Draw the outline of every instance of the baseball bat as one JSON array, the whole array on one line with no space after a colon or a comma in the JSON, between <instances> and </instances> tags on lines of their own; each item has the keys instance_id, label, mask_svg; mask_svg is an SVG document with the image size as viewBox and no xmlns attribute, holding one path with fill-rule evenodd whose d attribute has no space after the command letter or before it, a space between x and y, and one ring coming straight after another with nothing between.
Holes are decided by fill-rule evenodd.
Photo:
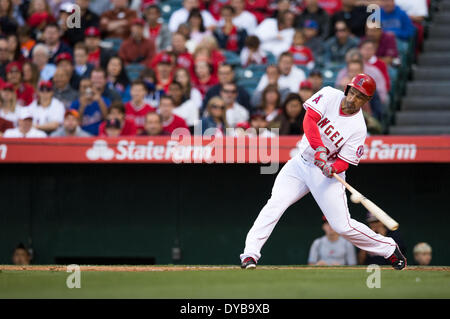
<instances>
[{"instance_id":1,"label":"baseball bat","mask_svg":"<svg viewBox=\"0 0 450 319\"><path fill-rule=\"evenodd\" d=\"M335 178L349 190L352 195L350 197L351 201L355 203L360 203L373 215L381 222L391 231L398 230L399 224L385 212L375 204L360 193L339 176L335 173L333 173L334 178Z\"/></svg>"}]
</instances>

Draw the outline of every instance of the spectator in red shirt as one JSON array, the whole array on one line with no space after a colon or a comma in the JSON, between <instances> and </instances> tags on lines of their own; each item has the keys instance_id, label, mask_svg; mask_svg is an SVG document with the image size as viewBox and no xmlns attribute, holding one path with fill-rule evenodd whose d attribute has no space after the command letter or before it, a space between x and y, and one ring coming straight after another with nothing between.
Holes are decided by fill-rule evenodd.
<instances>
[{"instance_id":1,"label":"spectator in red shirt","mask_svg":"<svg viewBox=\"0 0 450 319\"><path fill-rule=\"evenodd\" d=\"M119 55L122 59L125 65L132 63L137 63L141 64L146 65L151 61L156 51L154 41L149 39L144 38L143 27L144 29L145 22L143 19L135 18L131 23L131 33L129 38L122 42L121 46L119 50Z\"/></svg>"},{"instance_id":2,"label":"spectator in red shirt","mask_svg":"<svg viewBox=\"0 0 450 319\"><path fill-rule=\"evenodd\" d=\"M218 83L218 78L212 74L213 70L213 66L205 59L197 59L195 66L195 73L196 77L194 79L194 83L195 87L199 90L203 97L204 97L206 93L210 88Z\"/></svg>"},{"instance_id":3,"label":"spectator in red shirt","mask_svg":"<svg viewBox=\"0 0 450 319\"><path fill-rule=\"evenodd\" d=\"M318 0L318 2L319 6L327 12L330 16L334 14L340 10L342 6L342 1L340 0Z\"/></svg>"},{"instance_id":4,"label":"spectator in red shirt","mask_svg":"<svg viewBox=\"0 0 450 319\"><path fill-rule=\"evenodd\" d=\"M246 0L248 1L242 0L232 0L232 4L235 8L237 2L244 2L245 4L245 9L252 13L256 18L258 23L260 23L266 18L270 15L269 2L269 0Z\"/></svg>"},{"instance_id":5,"label":"spectator in red shirt","mask_svg":"<svg viewBox=\"0 0 450 319\"><path fill-rule=\"evenodd\" d=\"M86 46L88 53L88 58L87 62L95 67L101 66L102 68L106 68L106 65L109 59L115 53L111 50L105 49L100 47L101 38L100 37L100 32L98 28L94 27L90 27L86 29L84 42Z\"/></svg>"},{"instance_id":6,"label":"spectator in red shirt","mask_svg":"<svg viewBox=\"0 0 450 319\"><path fill-rule=\"evenodd\" d=\"M229 5L226 5L221 8L221 16L224 22L224 25L214 31L214 35L218 42L219 47L225 50L240 53L244 45L247 34L246 30L242 28L239 28L232 22L235 11L233 7Z\"/></svg>"},{"instance_id":7,"label":"spectator in red shirt","mask_svg":"<svg viewBox=\"0 0 450 319\"><path fill-rule=\"evenodd\" d=\"M130 21L137 17L136 11L129 9L127 0L112 0L114 8L103 13L100 18L100 28L103 34L104 33L106 38L116 38L125 39L129 36L130 32Z\"/></svg>"},{"instance_id":8,"label":"spectator in red shirt","mask_svg":"<svg viewBox=\"0 0 450 319\"><path fill-rule=\"evenodd\" d=\"M22 82L22 69L20 63L16 62L10 62L6 67L6 80L13 85L16 92L17 98L17 103L21 106L27 106L33 102L35 92L34 88L30 85Z\"/></svg>"},{"instance_id":9,"label":"spectator in red shirt","mask_svg":"<svg viewBox=\"0 0 450 319\"><path fill-rule=\"evenodd\" d=\"M161 115L163 122L163 131L168 134L172 134L175 129L179 128L183 128L189 130L184 119L172 113L175 107L175 104L173 98L169 96L162 96L160 99L159 111Z\"/></svg>"},{"instance_id":10,"label":"spectator in red shirt","mask_svg":"<svg viewBox=\"0 0 450 319\"><path fill-rule=\"evenodd\" d=\"M171 34L169 29L167 25L161 21L161 11L157 4L152 4L150 5L144 6L144 16L147 23L144 27L144 36L149 39L154 41L157 52L161 51L166 50L170 47L171 41Z\"/></svg>"},{"instance_id":11,"label":"spectator in red shirt","mask_svg":"<svg viewBox=\"0 0 450 319\"><path fill-rule=\"evenodd\" d=\"M289 50L293 56L295 66L296 65L306 66L310 70L314 68L314 57L312 52L309 48L305 46L306 39L303 30L296 30L295 35L294 33L293 41L292 45Z\"/></svg>"},{"instance_id":12,"label":"spectator in red shirt","mask_svg":"<svg viewBox=\"0 0 450 319\"><path fill-rule=\"evenodd\" d=\"M217 73L219 65L225 62L225 56L220 52L217 41L214 36L209 36L205 37L195 50L194 55L194 61L197 61L199 59L208 60L213 67L212 74L217 77Z\"/></svg>"},{"instance_id":13,"label":"spectator in red shirt","mask_svg":"<svg viewBox=\"0 0 450 319\"><path fill-rule=\"evenodd\" d=\"M12 129L14 126L12 122L4 119L0 117L0 137L2 136L4 132L8 129Z\"/></svg>"},{"instance_id":14,"label":"spectator in red shirt","mask_svg":"<svg viewBox=\"0 0 450 319\"><path fill-rule=\"evenodd\" d=\"M143 81L137 80L131 84L131 88L130 92L131 96L131 100L125 104L125 110L126 118L133 121L137 129L138 134L142 133L144 129L145 119L146 114L150 112L154 112L157 110L145 101L145 98L147 94L147 86Z\"/></svg>"},{"instance_id":15,"label":"spectator in red shirt","mask_svg":"<svg viewBox=\"0 0 450 319\"><path fill-rule=\"evenodd\" d=\"M365 63L372 65L379 69L386 81L387 92L388 90L389 92L391 87L389 74L388 69L385 63L375 55L376 51L376 45L374 41L367 39L362 41L360 45L360 51Z\"/></svg>"},{"instance_id":16,"label":"spectator in red shirt","mask_svg":"<svg viewBox=\"0 0 450 319\"><path fill-rule=\"evenodd\" d=\"M395 60L399 57L395 35L389 32L384 32L381 28L375 27L366 27L366 36L362 40L368 39L373 40L376 45L376 56L385 62L386 65L392 65Z\"/></svg>"},{"instance_id":17,"label":"spectator in red shirt","mask_svg":"<svg viewBox=\"0 0 450 319\"><path fill-rule=\"evenodd\" d=\"M132 136L136 135L137 131L134 121L126 118L124 105L119 101L117 101L112 103L110 107L108 108L108 112L106 117L106 121L100 124L99 129L99 136L112 136L109 134L107 134L107 127L109 124L111 128L115 128L116 130L120 130L117 136Z\"/></svg>"},{"instance_id":18,"label":"spectator in red shirt","mask_svg":"<svg viewBox=\"0 0 450 319\"><path fill-rule=\"evenodd\" d=\"M156 80L157 78L156 87L157 90L164 90L164 92L167 92L169 86L173 79L174 63L173 64L174 59L170 54L166 53L162 55L158 59L156 66Z\"/></svg>"}]
</instances>

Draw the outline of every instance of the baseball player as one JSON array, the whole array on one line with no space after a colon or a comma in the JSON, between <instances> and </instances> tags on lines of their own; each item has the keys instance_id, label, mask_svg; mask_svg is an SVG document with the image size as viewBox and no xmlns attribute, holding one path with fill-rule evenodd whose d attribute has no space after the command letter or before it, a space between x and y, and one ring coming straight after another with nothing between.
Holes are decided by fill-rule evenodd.
<instances>
[{"instance_id":1,"label":"baseball player","mask_svg":"<svg viewBox=\"0 0 450 319\"><path fill-rule=\"evenodd\" d=\"M364 143L367 131L361 107L371 99L376 90L376 84L372 78L365 74L359 74L353 78L346 88L345 93L331 87L323 88L304 103L306 114L303 122L304 134L299 147L299 154L289 160L278 174L273 187L271 197L261 211L254 224L247 235L244 252L240 255L242 268L247 269L255 268L257 263L261 256L260 250L268 238L284 212L291 205L310 192L321 209L332 228L340 235L359 248L388 259L394 268L400 270L406 266L406 260L393 239L376 233L365 225L351 218L349 213L345 191L345 187L332 176L334 172L345 180L345 172L351 164L357 166L364 151Z\"/></svg>"}]
</instances>

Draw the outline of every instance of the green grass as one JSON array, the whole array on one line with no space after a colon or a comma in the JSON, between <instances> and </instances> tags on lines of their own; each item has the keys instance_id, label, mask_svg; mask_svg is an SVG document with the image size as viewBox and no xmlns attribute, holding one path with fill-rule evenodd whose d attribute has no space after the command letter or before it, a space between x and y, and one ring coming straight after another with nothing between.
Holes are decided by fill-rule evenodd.
<instances>
[{"instance_id":1,"label":"green grass","mask_svg":"<svg viewBox=\"0 0 450 319\"><path fill-rule=\"evenodd\" d=\"M81 289L68 289L65 282L70 273L58 271L0 271L0 298L223 298L227 299L234 298L349 298L450 298L450 271L427 271L410 269L405 271L381 270L381 288L369 289L366 285L367 277L371 274L366 272L366 268L362 267L357 269L340 268L326 269L258 269L251 271L238 269L195 271L116 272L101 272L87 271L81 273Z\"/></svg>"}]
</instances>

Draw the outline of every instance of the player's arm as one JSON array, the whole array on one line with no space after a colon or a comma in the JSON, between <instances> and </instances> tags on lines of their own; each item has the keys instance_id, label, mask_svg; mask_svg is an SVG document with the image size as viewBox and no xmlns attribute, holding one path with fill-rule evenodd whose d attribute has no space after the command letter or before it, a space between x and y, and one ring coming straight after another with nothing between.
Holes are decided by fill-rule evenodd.
<instances>
[{"instance_id":1,"label":"player's arm","mask_svg":"<svg viewBox=\"0 0 450 319\"><path fill-rule=\"evenodd\" d=\"M308 108L305 115L303 123L303 127L304 133L308 141L311 146L315 151L315 159L314 164L322 169L326 165L327 157L327 150L324 145L321 139L319 130L317 124L322 116L317 112L310 108Z\"/></svg>"}]
</instances>

